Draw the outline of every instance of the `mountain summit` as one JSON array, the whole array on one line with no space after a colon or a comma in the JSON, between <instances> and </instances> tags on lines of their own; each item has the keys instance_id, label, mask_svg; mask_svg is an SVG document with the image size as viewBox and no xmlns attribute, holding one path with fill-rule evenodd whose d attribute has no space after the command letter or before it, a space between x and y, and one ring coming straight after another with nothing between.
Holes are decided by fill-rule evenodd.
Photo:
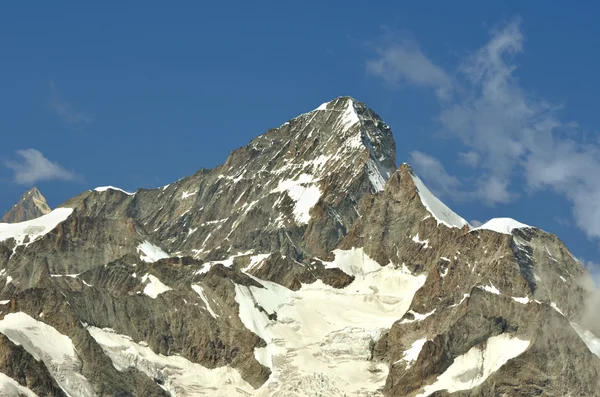
<instances>
[{"instance_id":1,"label":"mountain summit","mask_svg":"<svg viewBox=\"0 0 600 397\"><path fill-rule=\"evenodd\" d=\"M230 154L225 163L213 169L204 169L163 187L129 192L108 185L84 192L39 218L0 226L0 390L6 395L73 396L323 396L596 396L600 395L600 329L590 275L556 236L508 218L494 219L475 229L432 194L408 164L396 168L395 145L391 130L374 111L350 97L339 97L270 130Z\"/></svg>"},{"instance_id":2,"label":"mountain summit","mask_svg":"<svg viewBox=\"0 0 600 397\"><path fill-rule=\"evenodd\" d=\"M13 206L10 210L5 213L0 222L9 223L14 223L21 222L37 218L43 215L48 214L51 210L47 203L45 198L37 188L38 187L33 187L33 188L24 193L18 203Z\"/></svg>"}]
</instances>

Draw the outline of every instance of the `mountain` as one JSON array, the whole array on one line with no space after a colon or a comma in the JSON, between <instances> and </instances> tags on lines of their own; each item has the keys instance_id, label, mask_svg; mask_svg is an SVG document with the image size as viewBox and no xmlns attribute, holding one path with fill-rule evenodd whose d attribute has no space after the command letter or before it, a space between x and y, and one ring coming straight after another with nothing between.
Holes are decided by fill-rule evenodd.
<instances>
[{"instance_id":1,"label":"mountain","mask_svg":"<svg viewBox=\"0 0 600 397\"><path fill-rule=\"evenodd\" d=\"M27 221L48 214L51 210L47 203L45 198L37 188L33 186L33 188L24 193L18 203L14 205L11 209L4 214L0 221L4 223L15 223Z\"/></svg>"},{"instance_id":2,"label":"mountain","mask_svg":"<svg viewBox=\"0 0 600 397\"><path fill-rule=\"evenodd\" d=\"M510 219L494 219L475 229L432 194L407 163L396 167L395 144L390 128L369 107L349 97L339 97L266 132L230 154L224 165L200 171L164 187L127 192L115 187L103 187L81 193L41 218L0 226L0 388L8 396L366 396L593 396L600 395L600 327L595 315L597 298L590 275L556 236Z\"/></svg>"}]
</instances>

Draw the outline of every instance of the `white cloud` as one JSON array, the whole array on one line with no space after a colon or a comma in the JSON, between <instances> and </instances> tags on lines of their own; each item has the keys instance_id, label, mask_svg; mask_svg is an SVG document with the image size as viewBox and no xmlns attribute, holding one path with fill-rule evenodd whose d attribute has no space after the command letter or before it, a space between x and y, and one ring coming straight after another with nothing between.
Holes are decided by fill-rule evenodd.
<instances>
[{"instance_id":1,"label":"white cloud","mask_svg":"<svg viewBox=\"0 0 600 397\"><path fill-rule=\"evenodd\" d=\"M445 85L446 79L440 77L416 78L406 71L415 69L400 62L391 62L403 58L403 45L378 50L380 58L371 68L382 73L391 71L404 81L421 86L449 87L453 91L440 101L441 110L438 119L444 130L459 139L469 150L458 155L459 163L469 167L477 167L481 172L480 179L459 181L454 176L445 185L448 189L459 188L462 192L471 191L470 199L483 200L488 204L506 203L518 197L519 190L552 189L570 201L575 222L589 237L600 238L600 148L597 142L585 142L582 137L577 141L572 138L581 135L577 123L560 121L559 107L529 93L521 86L516 74L515 56L523 52L524 37L520 19L514 19L492 31L487 44L463 59L450 86ZM426 76L450 76L432 63L415 45L411 53L419 65L430 65L434 73L425 73ZM526 182L522 189L512 183L516 177ZM451 197L458 197L451 192L442 190ZM444 186L444 182L436 180L435 184ZM436 167L444 169L438 160ZM441 179L432 174L432 180ZM401 65L395 69L390 65Z\"/></svg>"},{"instance_id":2,"label":"white cloud","mask_svg":"<svg viewBox=\"0 0 600 397\"><path fill-rule=\"evenodd\" d=\"M378 55L375 59L369 60L366 65L367 72L382 79L387 83L393 86L408 83L428 87L434 90L437 96L442 99L447 99L451 91L452 82L451 79L442 68L436 65L427 57L423 54L417 44L407 39L401 39L395 41L393 45L377 48L376 51Z\"/></svg>"},{"instance_id":3,"label":"white cloud","mask_svg":"<svg viewBox=\"0 0 600 397\"><path fill-rule=\"evenodd\" d=\"M76 124L83 123L87 124L92 122L94 120L90 116L85 114L85 113L74 110L70 102L64 99L56 86L54 82L50 82L49 85L51 92L51 96L49 102L50 108L54 110L60 117L70 124Z\"/></svg>"},{"instance_id":4,"label":"white cloud","mask_svg":"<svg viewBox=\"0 0 600 397\"><path fill-rule=\"evenodd\" d=\"M5 166L14 171L14 181L18 184L27 185L31 185L39 181L52 180L76 181L82 178L73 172L67 170L58 164L47 159L42 153L35 149L26 149L15 152L22 159L19 161L11 161L9 160L4 162Z\"/></svg>"},{"instance_id":5,"label":"white cloud","mask_svg":"<svg viewBox=\"0 0 600 397\"><path fill-rule=\"evenodd\" d=\"M471 226L475 228L478 227L482 226L483 224L484 223L478 220L472 220L469 222Z\"/></svg>"},{"instance_id":6,"label":"white cloud","mask_svg":"<svg viewBox=\"0 0 600 397\"><path fill-rule=\"evenodd\" d=\"M481 157L478 152L471 151L467 151L469 152L462 152L458 153L459 161L464 165L468 166L472 168L476 168L479 165Z\"/></svg>"}]
</instances>

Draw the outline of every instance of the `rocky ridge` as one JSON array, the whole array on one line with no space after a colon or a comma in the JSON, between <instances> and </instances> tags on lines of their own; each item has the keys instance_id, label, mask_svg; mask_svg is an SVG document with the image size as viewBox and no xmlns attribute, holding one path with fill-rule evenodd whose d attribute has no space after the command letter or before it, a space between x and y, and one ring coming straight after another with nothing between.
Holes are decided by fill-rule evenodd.
<instances>
[{"instance_id":1,"label":"rocky ridge","mask_svg":"<svg viewBox=\"0 0 600 397\"><path fill-rule=\"evenodd\" d=\"M600 332L588 321L589 274L554 234L501 218L475 229L436 198L407 164L395 167L395 145L390 129L375 112L350 97L340 97L266 132L231 154L224 164L212 170L202 170L165 187L128 193L112 186L87 191L40 217L0 228L0 317L0 374L1 389L12 395L151 396L174 395L335 396L518 395L599 396Z\"/></svg>"}]
</instances>

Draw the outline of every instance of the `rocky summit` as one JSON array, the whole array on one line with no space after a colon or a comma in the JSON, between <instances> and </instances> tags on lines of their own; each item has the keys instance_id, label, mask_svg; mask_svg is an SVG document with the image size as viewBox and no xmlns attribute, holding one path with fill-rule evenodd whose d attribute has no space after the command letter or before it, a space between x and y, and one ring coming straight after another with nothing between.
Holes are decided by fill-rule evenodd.
<instances>
[{"instance_id":1,"label":"rocky summit","mask_svg":"<svg viewBox=\"0 0 600 397\"><path fill-rule=\"evenodd\" d=\"M40 217L49 213L51 210L47 203L45 198L37 188L33 186L33 188L24 193L17 204L16 204L9 210L8 210L0 220L0 222L7 223L15 223L22 222Z\"/></svg>"},{"instance_id":2,"label":"rocky summit","mask_svg":"<svg viewBox=\"0 0 600 397\"><path fill-rule=\"evenodd\" d=\"M600 322L595 317L596 294L591 276L556 236L508 218L494 219L475 229L432 194L407 163L396 167L396 146L389 126L373 111L350 97L339 97L264 133L230 155L220 167L204 169L164 187L127 192L110 185L81 193L50 212L14 211L0 226L0 394L8 396L322 396L600 396Z\"/></svg>"}]
</instances>

